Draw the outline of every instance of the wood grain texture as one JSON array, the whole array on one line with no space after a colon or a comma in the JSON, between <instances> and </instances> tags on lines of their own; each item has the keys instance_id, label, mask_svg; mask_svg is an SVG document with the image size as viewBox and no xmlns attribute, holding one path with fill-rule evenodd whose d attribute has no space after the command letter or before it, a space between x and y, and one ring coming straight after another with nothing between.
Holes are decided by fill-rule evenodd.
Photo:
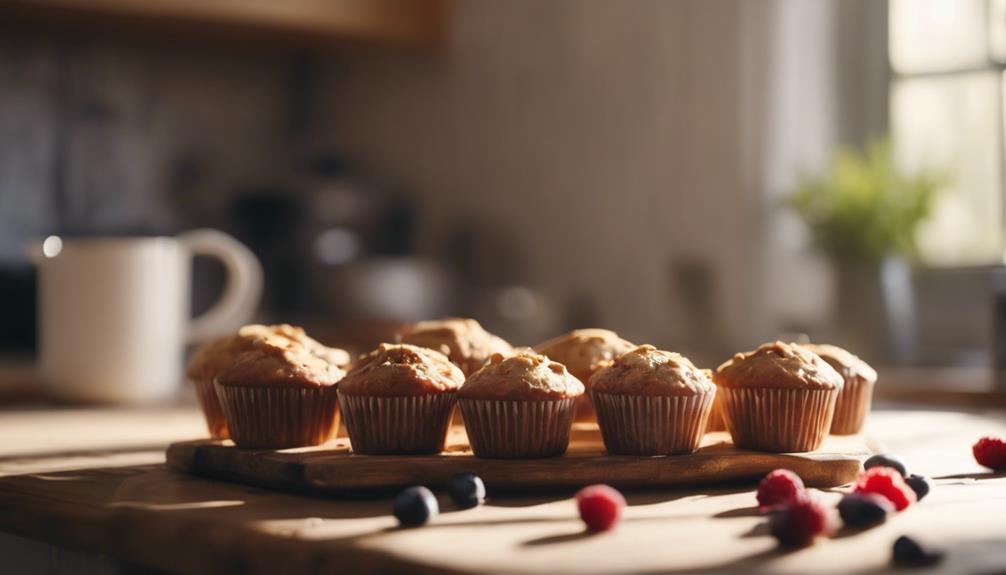
<instances>
[{"instance_id":1,"label":"wood grain texture","mask_svg":"<svg viewBox=\"0 0 1006 575\"><path fill-rule=\"evenodd\" d=\"M0 13L32 21L63 23L76 21L89 27L146 24L174 31L182 31L191 26L202 26L219 30L246 31L266 36L298 35L320 39L339 39L420 46L437 44L443 37L447 15L446 0L243 0L238 2L195 0L10 0L0 5Z\"/></svg>"},{"instance_id":2,"label":"wood grain texture","mask_svg":"<svg viewBox=\"0 0 1006 575\"><path fill-rule=\"evenodd\" d=\"M889 570L891 544L904 533L947 549L946 561L926 573L998 573L1006 563L1006 474L991 474L973 462L970 444L983 434L1006 434L1006 419L1002 412L969 413L908 410L875 412L869 423L870 435L883 441L883 450L902 454L912 471L933 476L936 486L929 497L877 527L863 531L844 530L837 537L800 550L779 550L756 506L751 486L624 490L628 504L619 528L603 534L586 534L568 493L512 493L490 497L484 506L458 510L441 490L438 494L442 513L421 529L397 529L389 497L320 497L291 494L177 473L157 463L168 441L182 441L202 431L200 416L194 408L189 415L139 410L133 413L36 411L17 418L0 412L0 431L11 440L0 444L0 494L0 530L59 546L88 550L144 567L177 573L264 575L279 573L509 573L567 575L614 573L874 573ZM813 492L827 504L834 506L848 487ZM129 452L149 445L156 435L165 439L160 452ZM96 451L99 442L112 451Z\"/></svg>"},{"instance_id":3,"label":"wood grain texture","mask_svg":"<svg viewBox=\"0 0 1006 575\"><path fill-rule=\"evenodd\" d=\"M739 450L734 447L725 432L707 434L699 451L691 455L654 457L614 456L605 453L596 425L578 424L573 433L569 450L563 457L516 460L479 459L471 455L462 427L452 429L446 453L432 456L369 456L352 454L345 437L325 446L282 451L238 449L231 442L206 440L175 443L167 451L167 464L174 469L204 476L272 488L307 492L334 493L375 489L394 489L417 484L444 485L452 474L473 470L495 489L539 488L571 488L594 483L607 483L622 487L664 487L710 485L741 482L755 482L771 470L782 467L796 471L810 487L833 487L853 481L860 468L861 461L872 454L862 436L830 437L820 451L800 454L778 454Z\"/></svg>"}]
</instances>

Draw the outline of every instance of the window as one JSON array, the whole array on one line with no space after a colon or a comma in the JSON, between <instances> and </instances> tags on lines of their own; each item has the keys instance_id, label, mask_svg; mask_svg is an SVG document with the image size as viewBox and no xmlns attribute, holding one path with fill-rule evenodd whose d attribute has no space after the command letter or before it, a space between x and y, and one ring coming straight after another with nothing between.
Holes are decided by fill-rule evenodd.
<instances>
[{"instance_id":1,"label":"window","mask_svg":"<svg viewBox=\"0 0 1006 575\"><path fill-rule=\"evenodd\" d=\"M889 0L889 56L891 67L890 120L892 136L901 162L909 169L922 165L942 171L948 178L948 186L938 199L933 218L920 230L919 247L925 264L948 266L1004 263L1006 201L1004 135L1004 65L1006 61L1006 0Z\"/></svg>"}]
</instances>

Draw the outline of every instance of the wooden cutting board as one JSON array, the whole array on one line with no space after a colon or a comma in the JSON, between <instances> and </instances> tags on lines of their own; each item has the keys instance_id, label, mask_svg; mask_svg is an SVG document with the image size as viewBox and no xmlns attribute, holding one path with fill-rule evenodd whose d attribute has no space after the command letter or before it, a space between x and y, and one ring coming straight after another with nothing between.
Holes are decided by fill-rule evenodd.
<instances>
[{"instance_id":1,"label":"wooden cutting board","mask_svg":"<svg viewBox=\"0 0 1006 575\"><path fill-rule=\"evenodd\" d=\"M352 455L347 438L339 438L323 446L285 450L253 450L236 448L230 441L199 440L172 444L167 451L167 464L178 470L207 477L290 491L334 494L367 490L395 489L418 484L442 487L455 472L470 471L478 473L491 489L546 488L572 488L594 483L606 483L622 487L653 487L694 486L757 481L772 469L785 468L795 471L809 487L833 487L854 481L863 460L873 454L864 436L830 436L819 451L796 454L775 454L736 449L725 432L707 434L700 449L691 455L647 457L607 455L595 424L578 425L573 430L569 451L562 457L519 460L496 460L475 458L471 452L462 426L453 428L448 439L448 449L441 455L407 456Z\"/></svg>"}]
</instances>

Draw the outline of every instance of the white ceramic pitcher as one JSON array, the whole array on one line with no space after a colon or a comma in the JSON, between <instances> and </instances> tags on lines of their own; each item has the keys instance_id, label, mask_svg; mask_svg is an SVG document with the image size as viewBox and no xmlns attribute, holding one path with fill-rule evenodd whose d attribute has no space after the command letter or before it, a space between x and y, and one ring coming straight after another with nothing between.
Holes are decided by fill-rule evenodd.
<instances>
[{"instance_id":1,"label":"white ceramic pitcher","mask_svg":"<svg viewBox=\"0 0 1006 575\"><path fill-rule=\"evenodd\" d=\"M174 237L112 237L64 238L50 236L30 254L38 267L38 315L41 373L49 395L62 400L113 403L147 403L173 397L181 381L185 344L204 341L226 333L249 321L258 305L262 288L262 268L249 249L227 234L213 230L193 230ZM215 257L225 265L228 276L222 297L209 311L194 319L189 318L192 257L196 255Z\"/></svg>"}]
</instances>

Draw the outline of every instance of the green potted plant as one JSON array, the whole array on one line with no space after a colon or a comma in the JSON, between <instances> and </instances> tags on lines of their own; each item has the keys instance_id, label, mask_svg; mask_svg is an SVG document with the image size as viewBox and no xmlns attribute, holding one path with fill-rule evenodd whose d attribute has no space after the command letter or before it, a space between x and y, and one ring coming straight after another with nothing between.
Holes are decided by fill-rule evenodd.
<instances>
[{"instance_id":1,"label":"green potted plant","mask_svg":"<svg viewBox=\"0 0 1006 575\"><path fill-rule=\"evenodd\" d=\"M931 214L937 193L944 183L941 176L931 171L906 172L897 165L890 140L881 138L870 141L862 150L844 148L837 151L829 169L820 177L804 180L797 188L790 201L791 205L809 226L815 246L834 261L838 282L835 329L836 337L847 344L867 347L861 353L887 359L908 360L914 351L914 316L910 262L917 257L916 237L920 226Z\"/></svg>"}]
</instances>

